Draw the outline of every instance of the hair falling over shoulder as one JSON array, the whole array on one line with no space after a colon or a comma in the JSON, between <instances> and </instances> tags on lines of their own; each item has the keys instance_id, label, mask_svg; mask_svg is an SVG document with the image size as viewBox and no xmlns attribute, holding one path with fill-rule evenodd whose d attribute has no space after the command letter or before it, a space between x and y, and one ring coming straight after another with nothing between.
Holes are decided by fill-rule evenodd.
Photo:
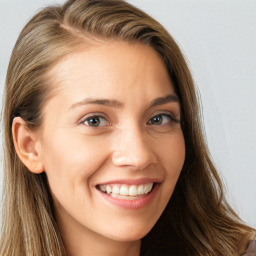
<instances>
[{"instance_id":1,"label":"hair falling over shoulder","mask_svg":"<svg viewBox=\"0 0 256 256\"><path fill-rule=\"evenodd\" d=\"M16 155L12 135L12 119L17 116L21 116L32 130L40 126L42 119L41 109L48 96L48 85L45 76L49 69L81 45L90 44L94 40L115 39L130 42L141 42L155 49L163 58L176 91L181 100L182 118L182 126L186 147L186 159L179 179L174 192L164 212L155 226L147 236L142 239L141 256L168 255L234 256L242 254L241 243L245 237L254 231L243 223L225 200L221 181L212 162L204 140L200 119L200 113L197 96L191 75L180 49L166 30L150 16L122 0L69 0L62 6L50 6L43 9L34 16L27 24L22 31L13 50L7 73L5 88L4 113L4 189L2 209L2 222L0 249L0 255L17 256L40 256L44 255L61 256L66 255L65 249L54 213L52 201L45 174L34 174L28 171Z\"/></svg>"}]
</instances>

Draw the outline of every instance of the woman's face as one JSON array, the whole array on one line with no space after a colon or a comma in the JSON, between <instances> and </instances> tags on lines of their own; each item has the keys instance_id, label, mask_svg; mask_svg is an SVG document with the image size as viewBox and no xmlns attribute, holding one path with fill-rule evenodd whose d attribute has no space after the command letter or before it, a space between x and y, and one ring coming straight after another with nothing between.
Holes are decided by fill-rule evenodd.
<instances>
[{"instance_id":1,"label":"woman's face","mask_svg":"<svg viewBox=\"0 0 256 256\"><path fill-rule=\"evenodd\" d=\"M39 152L53 197L57 219L62 230L78 236L83 233L102 235L111 239L121 241L132 241L140 239L150 231L164 210L172 194L182 168L185 156L185 150L183 134L180 125L180 109L179 102L161 57L151 48L138 43L129 44L121 41L112 41L81 49L66 57L54 67L50 71L48 75L50 86L54 87L52 95L46 103L43 109L44 118L42 126L39 131Z\"/></svg>"}]
</instances>

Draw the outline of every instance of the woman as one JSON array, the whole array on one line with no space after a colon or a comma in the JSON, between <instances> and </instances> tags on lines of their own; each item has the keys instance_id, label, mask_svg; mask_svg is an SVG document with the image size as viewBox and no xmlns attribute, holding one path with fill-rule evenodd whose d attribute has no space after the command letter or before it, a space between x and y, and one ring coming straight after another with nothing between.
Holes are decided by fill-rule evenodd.
<instances>
[{"instance_id":1,"label":"woman","mask_svg":"<svg viewBox=\"0 0 256 256\"><path fill-rule=\"evenodd\" d=\"M253 249L254 230L243 224L225 200L220 179L210 159L202 134L196 95L191 76L180 50L169 34L161 25L146 14L123 1L117 0L71 0L60 6L45 8L33 17L22 31L14 48L7 74L5 93L4 124L5 136L5 180L3 208L3 222L0 255L201 255L241 255Z\"/></svg>"}]
</instances>

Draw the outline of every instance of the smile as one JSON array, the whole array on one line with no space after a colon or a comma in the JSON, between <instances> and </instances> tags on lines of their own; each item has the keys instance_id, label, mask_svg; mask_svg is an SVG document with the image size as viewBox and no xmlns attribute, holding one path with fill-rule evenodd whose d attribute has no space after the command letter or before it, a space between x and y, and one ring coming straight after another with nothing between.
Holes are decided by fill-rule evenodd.
<instances>
[{"instance_id":1,"label":"smile","mask_svg":"<svg viewBox=\"0 0 256 256\"><path fill-rule=\"evenodd\" d=\"M131 209L138 209L144 207L150 203L156 195L160 185L160 183L148 182L149 183L137 184L118 184L120 183L102 184L95 186L104 199L113 204L122 208Z\"/></svg>"},{"instance_id":2,"label":"smile","mask_svg":"<svg viewBox=\"0 0 256 256\"><path fill-rule=\"evenodd\" d=\"M139 195L143 195L148 193L152 190L153 186L153 183L146 183L148 184L133 185L121 184L117 184L99 185L98 187L101 191L106 193L114 197L121 196L130 196L134 197Z\"/></svg>"}]
</instances>

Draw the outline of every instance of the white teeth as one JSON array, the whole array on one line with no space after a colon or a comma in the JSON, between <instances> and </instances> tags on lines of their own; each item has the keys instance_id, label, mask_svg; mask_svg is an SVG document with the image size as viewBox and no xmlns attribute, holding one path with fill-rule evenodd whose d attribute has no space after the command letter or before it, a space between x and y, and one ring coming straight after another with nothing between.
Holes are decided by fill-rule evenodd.
<instances>
[{"instance_id":1,"label":"white teeth","mask_svg":"<svg viewBox=\"0 0 256 256\"><path fill-rule=\"evenodd\" d=\"M107 193L108 194L114 195L131 196L135 197L135 196L149 193L152 189L153 185L153 183L146 183L148 184L132 185L128 185L124 184L120 185L120 184L103 185L99 185L99 189L102 191Z\"/></svg>"},{"instance_id":2,"label":"white teeth","mask_svg":"<svg viewBox=\"0 0 256 256\"><path fill-rule=\"evenodd\" d=\"M131 185L133 186L130 186L129 191L129 195L132 196L137 196L138 192L137 191L137 187L135 185Z\"/></svg>"},{"instance_id":3,"label":"white teeth","mask_svg":"<svg viewBox=\"0 0 256 256\"><path fill-rule=\"evenodd\" d=\"M123 185L120 187L119 194L122 195L129 195L128 185L127 187L127 185Z\"/></svg>"},{"instance_id":4,"label":"white teeth","mask_svg":"<svg viewBox=\"0 0 256 256\"><path fill-rule=\"evenodd\" d=\"M117 186L113 186L112 190L112 194L119 194L119 188Z\"/></svg>"},{"instance_id":5,"label":"white teeth","mask_svg":"<svg viewBox=\"0 0 256 256\"><path fill-rule=\"evenodd\" d=\"M149 184L145 184L144 187L144 193L149 193L151 190L153 186L153 183L147 183Z\"/></svg>"},{"instance_id":6,"label":"white teeth","mask_svg":"<svg viewBox=\"0 0 256 256\"><path fill-rule=\"evenodd\" d=\"M106 188L107 194L110 194L112 191L111 187L109 186L111 185L107 185Z\"/></svg>"},{"instance_id":7,"label":"white teeth","mask_svg":"<svg viewBox=\"0 0 256 256\"><path fill-rule=\"evenodd\" d=\"M106 192L106 185L99 185L100 190L104 192Z\"/></svg>"},{"instance_id":8,"label":"white teeth","mask_svg":"<svg viewBox=\"0 0 256 256\"><path fill-rule=\"evenodd\" d=\"M138 190L138 195L140 195L144 193L144 190L143 185L139 185Z\"/></svg>"}]
</instances>

